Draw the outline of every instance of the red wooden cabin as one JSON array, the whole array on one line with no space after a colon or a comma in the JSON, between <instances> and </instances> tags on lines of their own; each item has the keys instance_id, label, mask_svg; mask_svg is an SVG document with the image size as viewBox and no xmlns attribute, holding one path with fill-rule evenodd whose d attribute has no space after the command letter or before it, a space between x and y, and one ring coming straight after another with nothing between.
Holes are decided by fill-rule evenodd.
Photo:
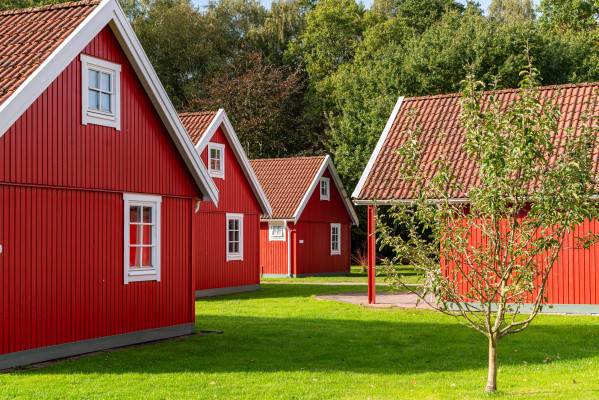
<instances>
[{"instance_id":1,"label":"red wooden cabin","mask_svg":"<svg viewBox=\"0 0 599 400\"><path fill-rule=\"evenodd\" d=\"M374 232L375 205L389 204L399 201L411 201L410 195L412 188L409 183L402 181L395 166L399 164L397 149L404 137L403 132L417 123L423 131L422 137L425 141L423 160L435 160L442 141L440 130L448 134L447 144L454 147L447 150L454 165L454 171L465 187L477 179L477 170L462 150L463 133L460 121L460 94L444 95L399 99L356 188L352 195L356 204L369 205L369 232ZM599 276L596 272L599 262L599 244L588 250L572 249L562 251L559 261L553 268L548 283L548 307L543 308L544 312L599 313ZM560 129L577 128L583 111L596 99L599 82L539 88L541 99L555 98L561 112ZM599 222L588 221L568 237L566 247L572 247L575 238L588 230L599 234ZM511 89L497 92L499 101L506 103L515 101L518 91ZM375 250L374 236L369 237L369 276L373 279L374 254ZM454 193L452 201L468 204L468 193ZM369 279L369 301L374 302L374 281ZM427 171L433 173L436 166L432 163ZM599 110L593 110L596 116Z\"/></svg>"},{"instance_id":2,"label":"red wooden cabin","mask_svg":"<svg viewBox=\"0 0 599 400\"><path fill-rule=\"evenodd\" d=\"M201 204L193 218L194 239L194 287L196 297L203 297L255 290L260 288L259 227L261 215L272 215L272 209L228 118L223 109L216 112L208 112L180 114L181 119L219 191L219 199L218 208L213 204L206 202Z\"/></svg>"},{"instance_id":3,"label":"red wooden cabin","mask_svg":"<svg viewBox=\"0 0 599 400\"><path fill-rule=\"evenodd\" d=\"M192 250L196 232L192 228L197 200L216 204L219 193L187 134L117 1L85 1L0 13L0 147L0 369L114 347L191 333L194 329L193 263L198 255Z\"/></svg>"},{"instance_id":4,"label":"red wooden cabin","mask_svg":"<svg viewBox=\"0 0 599 400\"><path fill-rule=\"evenodd\" d=\"M331 157L327 156L274 159L251 160L251 163L273 209L272 218L263 218L260 225L260 257L261 273L263 277L295 277L349 275L351 264L351 241L350 232L352 224L358 225L357 217L334 166Z\"/></svg>"}]
</instances>

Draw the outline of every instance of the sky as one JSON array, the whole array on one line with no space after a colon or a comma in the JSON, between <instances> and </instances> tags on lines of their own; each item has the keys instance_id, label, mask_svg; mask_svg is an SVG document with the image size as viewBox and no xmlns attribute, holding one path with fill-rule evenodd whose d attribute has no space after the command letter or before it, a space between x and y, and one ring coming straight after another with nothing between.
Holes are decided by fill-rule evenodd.
<instances>
[{"instance_id":1,"label":"sky","mask_svg":"<svg viewBox=\"0 0 599 400\"><path fill-rule=\"evenodd\" d=\"M491 0L478 0L478 1L483 9L484 10L486 10L491 2ZM193 0L193 3L199 6L204 6L208 4L209 0ZM266 8L270 8L270 3L271 5L272 0L261 0L262 5L266 7ZM374 0L362 0L363 4L368 8L371 6ZM464 4L466 4L466 0L457 0Z\"/></svg>"}]
</instances>

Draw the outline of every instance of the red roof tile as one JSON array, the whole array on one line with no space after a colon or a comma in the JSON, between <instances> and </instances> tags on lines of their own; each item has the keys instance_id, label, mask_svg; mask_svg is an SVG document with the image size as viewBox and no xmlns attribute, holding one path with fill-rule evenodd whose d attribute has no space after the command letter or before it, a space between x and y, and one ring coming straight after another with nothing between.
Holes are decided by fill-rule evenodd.
<instances>
[{"instance_id":1,"label":"red roof tile","mask_svg":"<svg viewBox=\"0 0 599 400\"><path fill-rule=\"evenodd\" d=\"M250 160L250 163L260 183L273 210L272 219L292 219L302 200L319 170L325 160L326 156L318 156L314 157L303 157L276 159L266 159Z\"/></svg>"},{"instance_id":2,"label":"red roof tile","mask_svg":"<svg viewBox=\"0 0 599 400\"><path fill-rule=\"evenodd\" d=\"M188 133L191 138L194 145L197 145L206 131L208 127L218 113L215 111L209 111L207 112L185 113L179 113L180 119Z\"/></svg>"},{"instance_id":3,"label":"red roof tile","mask_svg":"<svg viewBox=\"0 0 599 400\"><path fill-rule=\"evenodd\" d=\"M100 0L88 0L84 1L0 12L0 105L6 101L10 96L37 68L75 29L93 10L100 2Z\"/></svg>"},{"instance_id":4,"label":"red roof tile","mask_svg":"<svg viewBox=\"0 0 599 400\"><path fill-rule=\"evenodd\" d=\"M464 140L462 126L460 122L461 94L448 94L404 99L378 155L356 199L361 200L379 200L412 199L414 187L409 183L399 177L398 170L401 160L396 151L407 137L403 132L418 125L423 134L422 139L424 169L431 177L435 174L437 165L432 162L442 153L451 159L454 172L465 188L478 183L477 165L461 150ZM555 139L559 140L564 128L575 127L580 123L579 119L582 111L588 107L588 103L597 93L599 82L558 86L550 86L538 88L541 101L557 96L559 91L559 97L556 102L562 112L558 135ZM517 100L519 89L498 90L497 99L503 103L509 103ZM467 198L467 193L451 193L452 198ZM442 147L440 131L447 133L446 143ZM592 113L599 116L599 107Z\"/></svg>"}]
</instances>

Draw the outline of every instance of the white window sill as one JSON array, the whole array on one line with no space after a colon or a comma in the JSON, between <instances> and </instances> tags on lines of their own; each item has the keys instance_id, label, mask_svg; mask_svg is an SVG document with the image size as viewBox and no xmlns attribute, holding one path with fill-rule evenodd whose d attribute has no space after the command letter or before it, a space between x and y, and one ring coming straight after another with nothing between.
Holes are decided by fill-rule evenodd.
<instances>
[{"instance_id":1,"label":"white window sill","mask_svg":"<svg viewBox=\"0 0 599 400\"><path fill-rule=\"evenodd\" d=\"M210 171L209 174L212 178L219 178L224 180L225 178L225 177L224 173L220 172L216 172Z\"/></svg>"},{"instance_id":2,"label":"white window sill","mask_svg":"<svg viewBox=\"0 0 599 400\"><path fill-rule=\"evenodd\" d=\"M148 268L146 269L137 269L128 271L128 282L151 281L160 281L159 276L155 268Z\"/></svg>"},{"instance_id":3,"label":"white window sill","mask_svg":"<svg viewBox=\"0 0 599 400\"><path fill-rule=\"evenodd\" d=\"M227 261L243 261L243 256L241 255L236 255L232 254L234 255L227 255Z\"/></svg>"},{"instance_id":4,"label":"white window sill","mask_svg":"<svg viewBox=\"0 0 599 400\"><path fill-rule=\"evenodd\" d=\"M284 242L286 241L285 237L269 237L269 241L280 241Z\"/></svg>"}]
</instances>

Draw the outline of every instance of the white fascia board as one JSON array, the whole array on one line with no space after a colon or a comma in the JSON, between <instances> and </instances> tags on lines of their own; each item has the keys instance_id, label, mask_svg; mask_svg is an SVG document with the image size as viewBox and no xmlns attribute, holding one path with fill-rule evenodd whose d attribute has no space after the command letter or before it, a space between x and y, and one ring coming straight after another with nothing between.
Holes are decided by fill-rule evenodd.
<instances>
[{"instance_id":1,"label":"white fascia board","mask_svg":"<svg viewBox=\"0 0 599 400\"><path fill-rule=\"evenodd\" d=\"M355 200L352 202L356 205L390 205L400 203L404 203L411 204L416 201L413 199L393 199L389 200ZM465 198L453 198L442 201L447 201L448 203L455 204L462 204L469 203L469 199ZM438 199L432 199L428 201L434 204L442 202Z\"/></svg>"},{"instance_id":2,"label":"white fascia board","mask_svg":"<svg viewBox=\"0 0 599 400\"><path fill-rule=\"evenodd\" d=\"M204 193L204 200L210 200L218 205L218 190L208 173L178 117L174 108L117 0L103 0L79 25L0 107L0 137L5 134L14 123L98 34L107 24L111 27L148 94L199 188Z\"/></svg>"},{"instance_id":3,"label":"white fascia board","mask_svg":"<svg viewBox=\"0 0 599 400\"><path fill-rule=\"evenodd\" d=\"M311 196L327 168L329 168L330 172L345 205L347 211L354 225L358 225L359 221L352 204L346 192L332 160L330 155L327 155L312 182L307 192L306 192L293 216L293 222L296 223L299 219Z\"/></svg>"},{"instance_id":4,"label":"white fascia board","mask_svg":"<svg viewBox=\"0 0 599 400\"><path fill-rule=\"evenodd\" d=\"M399 97L388 121L367 164L365 169L362 174L358 183L352 194L352 198L355 198L359 196L368 177L378 156L389 133L402 104L404 96Z\"/></svg>"},{"instance_id":5,"label":"white fascia board","mask_svg":"<svg viewBox=\"0 0 599 400\"><path fill-rule=\"evenodd\" d=\"M224 109L219 109L216 115L211 122L196 146L197 154L201 154L208 145L210 141L220 126L222 125L224 133L245 175L249 182L251 187L259 202L263 213L268 216L272 216L272 208L263 190L244 150Z\"/></svg>"}]
</instances>

